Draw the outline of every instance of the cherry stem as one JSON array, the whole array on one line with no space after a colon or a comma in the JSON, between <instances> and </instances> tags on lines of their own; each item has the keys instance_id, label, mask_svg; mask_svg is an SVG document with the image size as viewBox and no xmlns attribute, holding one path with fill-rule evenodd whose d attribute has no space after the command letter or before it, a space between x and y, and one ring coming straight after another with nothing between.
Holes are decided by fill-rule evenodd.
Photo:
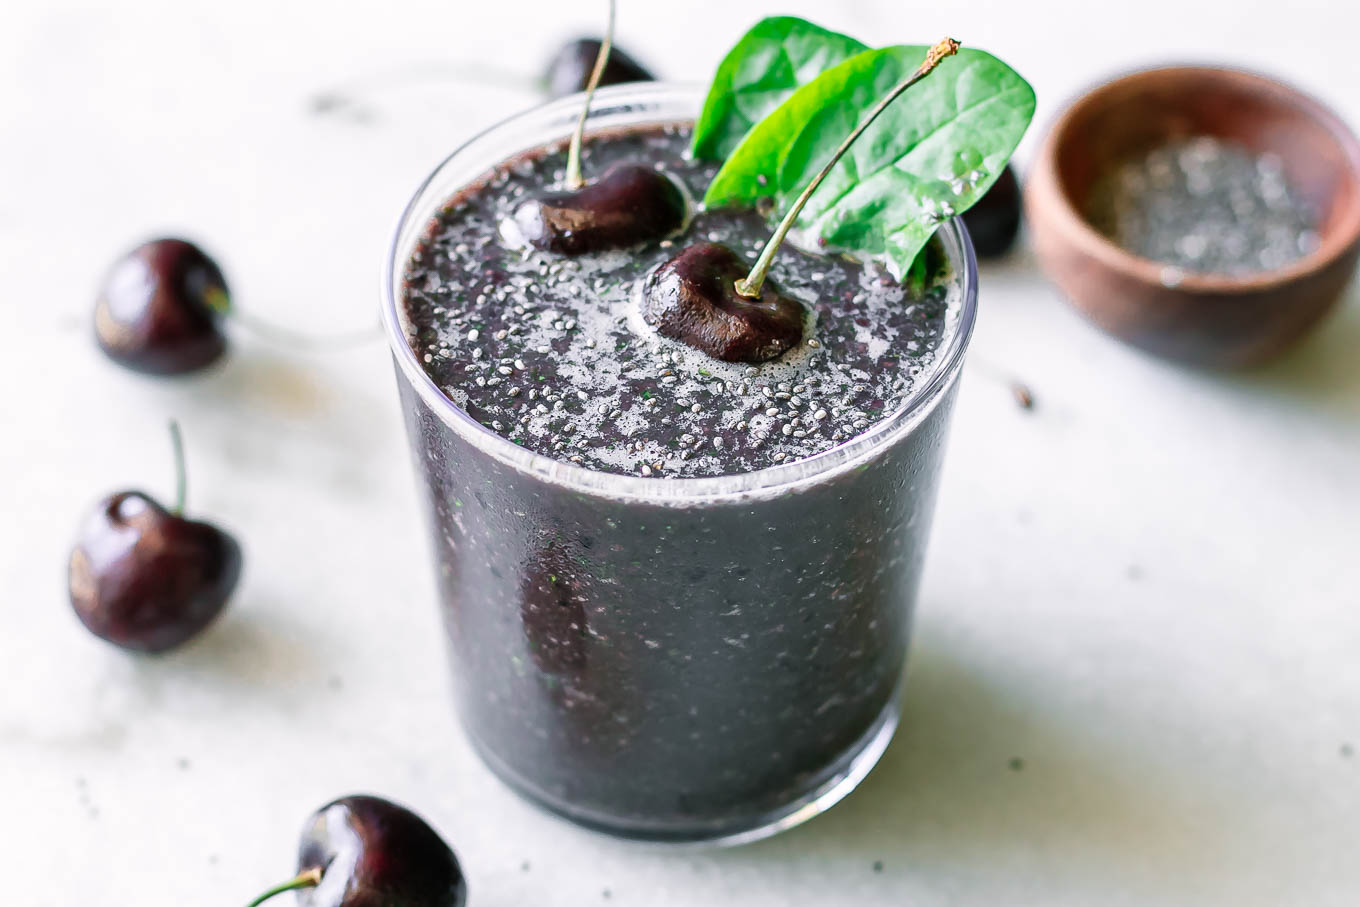
<instances>
[{"instance_id":1,"label":"cherry stem","mask_svg":"<svg viewBox=\"0 0 1360 907\"><path fill-rule=\"evenodd\" d=\"M381 324L365 329L327 336L317 336L280 326L243 311L234 307L226 292L220 288L210 288L205 294L208 306L221 317L227 318L242 325L262 339L290 349L333 350L356 346L378 338L382 332Z\"/></svg>"},{"instance_id":2,"label":"cherry stem","mask_svg":"<svg viewBox=\"0 0 1360 907\"><path fill-rule=\"evenodd\" d=\"M866 117L849 136L844 139L821 170L807 185L781 220L771 238L766 244L747 277L737 280L735 286L737 293L748 298L757 299L777 251L800 214L805 204L852 144L898 96L932 72L943 59L956 53L961 45L953 38L945 38L931 48L920 66L907 78L898 84L870 110Z\"/></svg>"},{"instance_id":3,"label":"cherry stem","mask_svg":"<svg viewBox=\"0 0 1360 907\"><path fill-rule=\"evenodd\" d=\"M171 419L169 424L176 474L176 495L174 508L172 512L176 516L183 516L187 500L187 473L183 442L178 420Z\"/></svg>"},{"instance_id":4,"label":"cherry stem","mask_svg":"<svg viewBox=\"0 0 1360 907\"><path fill-rule=\"evenodd\" d=\"M331 351L360 346L379 338L382 333L382 325L329 335L313 335L277 325L237 309L231 309L231 319L262 339L275 345L295 349Z\"/></svg>"},{"instance_id":5,"label":"cherry stem","mask_svg":"<svg viewBox=\"0 0 1360 907\"><path fill-rule=\"evenodd\" d=\"M579 190L584 184L580 159L583 136L593 95L601 79L611 51L616 13L616 0L609 0L608 22L595 63L586 87L584 100L577 124L570 141L566 172L566 185L569 190Z\"/></svg>"},{"instance_id":6,"label":"cherry stem","mask_svg":"<svg viewBox=\"0 0 1360 907\"><path fill-rule=\"evenodd\" d=\"M1035 400L1033 392L1029 385L1017 377L1003 369L996 366L977 356L972 356L968 363L969 368L980 373L989 380L1005 385L1010 391L1018 405L1027 410L1033 409L1035 405Z\"/></svg>"},{"instance_id":7,"label":"cherry stem","mask_svg":"<svg viewBox=\"0 0 1360 907\"><path fill-rule=\"evenodd\" d=\"M315 887L320 884L322 877L322 867L312 867L303 871L292 879L266 891L250 903L246 907L257 907L276 895L289 891L306 888Z\"/></svg>"}]
</instances>

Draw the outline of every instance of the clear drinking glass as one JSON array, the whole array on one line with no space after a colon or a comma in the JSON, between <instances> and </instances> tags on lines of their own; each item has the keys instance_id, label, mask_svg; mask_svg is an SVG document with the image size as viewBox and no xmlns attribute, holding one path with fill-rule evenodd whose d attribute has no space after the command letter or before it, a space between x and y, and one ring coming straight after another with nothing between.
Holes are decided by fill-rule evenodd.
<instances>
[{"instance_id":1,"label":"clear drinking glass","mask_svg":"<svg viewBox=\"0 0 1360 907\"><path fill-rule=\"evenodd\" d=\"M568 136L580 109L580 98L566 98L512 117L465 143L431 174L405 209L386 261L384 315L433 549L458 713L471 740L491 770L526 798L583 825L632 839L745 842L794 826L836 803L870 771L895 731L911 621L952 404L976 309L977 273L971 244L957 219L938 231L960 287L935 369L898 411L863 434L820 455L746 474L706 478L649 478L597 472L529 452L482 427L448 399L424 372L406 337L401 275L426 226L452 196L509 157ZM589 127L599 129L693 120L702 97L695 88L641 83L603 90L595 98Z\"/></svg>"}]
</instances>

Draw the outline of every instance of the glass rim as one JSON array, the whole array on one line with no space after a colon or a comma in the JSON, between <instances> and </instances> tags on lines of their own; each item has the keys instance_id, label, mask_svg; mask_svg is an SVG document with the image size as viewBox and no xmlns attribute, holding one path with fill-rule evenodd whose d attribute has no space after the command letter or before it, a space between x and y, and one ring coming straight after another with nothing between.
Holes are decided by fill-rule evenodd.
<instances>
[{"instance_id":1,"label":"glass rim","mask_svg":"<svg viewBox=\"0 0 1360 907\"><path fill-rule=\"evenodd\" d=\"M945 346L938 350L931 377L916 387L892 414L858 435L813 456L744 473L700 477L636 476L596 470L527 450L480 424L449 398L424 370L404 331L400 299L405 261L401 259L403 237L414 222L423 228L448 198L439 199L433 208L424 197L445 168L476 153L481 145L516 126L580 115L581 94L547 101L502 119L462 142L421 180L397 221L382 269L382 319L388 343L402 376L441 420L474 447L536 480L557 484L576 492L663 504L686 503L716 503L724 500L779 495L792 486L826 479L849 470L889 447L926 417L957 378L974 329L978 296L978 269L973 245L960 216L946 221L936 232L959 276L962 301L956 325ZM612 86L596 91L588 122L651 111L626 125L694 119L698 112L703 90L696 84L657 82ZM484 174L513 155L537 147L514 148L486 162L477 175ZM654 113L667 103L688 108L686 112Z\"/></svg>"}]
</instances>

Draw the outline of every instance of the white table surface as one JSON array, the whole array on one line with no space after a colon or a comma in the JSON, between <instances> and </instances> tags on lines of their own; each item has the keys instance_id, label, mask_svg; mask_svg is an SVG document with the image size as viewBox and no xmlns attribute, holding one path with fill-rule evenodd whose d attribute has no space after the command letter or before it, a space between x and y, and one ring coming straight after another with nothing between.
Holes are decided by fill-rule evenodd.
<instances>
[{"instance_id":1,"label":"white table surface","mask_svg":"<svg viewBox=\"0 0 1360 907\"><path fill-rule=\"evenodd\" d=\"M293 326L345 331L374 320L380 258L394 218L418 179L463 136L524 103L521 93L430 79L429 72L477 61L528 74L563 36L593 26L603 2L233 2L20 0L0 13L0 741L0 891L22 907L236 905L290 873L299 823L324 800L361 789L412 803L453 842L471 879L472 905L896 905L1353 904L1360 902L1360 535L1360 292L1311 338L1275 365L1243 375L1202 374L1154 361L1088 328L1039 276L1027 251L985 273L982 313L952 435L912 655L903 730L864 786L825 817L771 841L730 851L678 853L613 842L540 814L503 789L476 760L452 721L427 557L387 353L381 344L326 354L294 354L242 335L223 367L187 380L148 380L112 367L88 336L93 292L111 257L150 233L197 236L222 259L242 308ZM1118 69L1165 60L1213 60L1283 71L1360 123L1355 7L1332 0L1111 3L1002 2L944 3L686 0L683 12L622 0L621 42L670 77L702 80L737 34L764 12L802 13L880 43L954 36L1001 54L1034 82L1042 103L1022 164L1046 123L1078 88ZM133 658L85 634L66 603L65 563L76 526L96 498L127 485L170 496L171 464L164 422L181 418L190 455L191 509L237 531L247 550L246 576L224 619L193 644L165 658ZM1015 374L1033 386L1038 408L1021 412L996 374ZM307 100L340 86L360 104L319 117Z\"/></svg>"}]
</instances>

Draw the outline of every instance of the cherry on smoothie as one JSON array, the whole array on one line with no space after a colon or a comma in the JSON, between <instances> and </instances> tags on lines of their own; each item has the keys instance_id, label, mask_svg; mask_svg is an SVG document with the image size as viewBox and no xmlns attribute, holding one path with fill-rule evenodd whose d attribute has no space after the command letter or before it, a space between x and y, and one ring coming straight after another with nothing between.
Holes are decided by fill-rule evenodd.
<instances>
[{"instance_id":1,"label":"cherry on smoothie","mask_svg":"<svg viewBox=\"0 0 1360 907\"><path fill-rule=\"evenodd\" d=\"M628 247L663 238L680 230L686 219L687 208L685 196L672 179L648 165L640 163L623 163L611 167L603 176L579 189L548 193L526 202L515 211L516 226L525 240L536 248L564 255L573 255Z\"/></svg>"},{"instance_id":2,"label":"cherry on smoothie","mask_svg":"<svg viewBox=\"0 0 1360 907\"><path fill-rule=\"evenodd\" d=\"M991 188L971 207L962 213L962 217L973 243L977 255L981 258L995 258L1006 254L1015 242L1021 221L1021 194L1018 180L1012 166L1007 165Z\"/></svg>"},{"instance_id":3,"label":"cherry on smoothie","mask_svg":"<svg viewBox=\"0 0 1360 907\"><path fill-rule=\"evenodd\" d=\"M298 859L299 872L294 878L262 894L247 907L256 907L278 894L295 889L302 907L464 907L468 889L457 857L436 831L415 813L386 799L368 795L351 795L336 800L318 809L307 821L301 837Z\"/></svg>"},{"instance_id":4,"label":"cherry on smoothie","mask_svg":"<svg viewBox=\"0 0 1360 907\"><path fill-rule=\"evenodd\" d=\"M580 38L567 43L554 55L542 80L547 92L552 97L559 97L586 90L592 70L601 51L602 41L594 38ZM615 47L605 66L599 82L601 86L655 80L655 76L624 51Z\"/></svg>"},{"instance_id":5,"label":"cherry on smoothie","mask_svg":"<svg viewBox=\"0 0 1360 907\"><path fill-rule=\"evenodd\" d=\"M171 423L180 486L175 507L170 511L142 491L121 491L102 500L90 514L80 532L69 563L69 600L83 624L95 635L124 649L159 653L181 645L207 627L222 611L238 582L242 566L241 548L231 535L209 523L184 518L184 462L178 427Z\"/></svg>"},{"instance_id":6,"label":"cherry on smoothie","mask_svg":"<svg viewBox=\"0 0 1360 907\"><path fill-rule=\"evenodd\" d=\"M722 360L756 363L776 358L802 338L802 308L798 303L768 286L768 276L779 248L788 235L805 204L852 144L897 97L932 72L941 60L958 52L959 42L947 38L932 47L923 63L879 101L839 146L793 202L749 269L743 259L730 248L711 243L699 243L683 250L652 273L644 284L640 303L644 320L663 334Z\"/></svg>"},{"instance_id":7,"label":"cherry on smoothie","mask_svg":"<svg viewBox=\"0 0 1360 907\"><path fill-rule=\"evenodd\" d=\"M216 361L227 349L227 340L221 324L229 306L228 288L221 269L202 249L182 239L162 238L144 243L123 256L110 269L96 303L94 318L96 338L102 350L116 362L139 372L158 375L183 374L199 370Z\"/></svg>"},{"instance_id":8,"label":"cherry on smoothie","mask_svg":"<svg viewBox=\"0 0 1360 907\"><path fill-rule=\"evenodd\" d=\"M514 213L515 230L533 247L569 256L634 246L675 233L684 226L687 213L686 198L673 180L653 167L638 163L619 164L589 184L582 175L581 148L592 97L609 68L617 4L611 0L607 27L593 60L593 65L585 84L580 114L569 143L564 190L539 195L526 201Z\"/></svg>"},{"instance_id":9,"label":"cherry on smoothie","mask_svg":"<svg viewBox=\"0 0 1360 907\"><path fill-rule=\"evenodd\" d=\"M642 312L644 320L662 335L684 343L718 360L757 363L774 359L802 340L804 309L796 300L779 293L770 280L764 281L755 299L739 293L736 284L747 275L750 264L728 246L714 243L701 243L689 246L648 275L643 285Z\"/></svg>"}]
</instances>

